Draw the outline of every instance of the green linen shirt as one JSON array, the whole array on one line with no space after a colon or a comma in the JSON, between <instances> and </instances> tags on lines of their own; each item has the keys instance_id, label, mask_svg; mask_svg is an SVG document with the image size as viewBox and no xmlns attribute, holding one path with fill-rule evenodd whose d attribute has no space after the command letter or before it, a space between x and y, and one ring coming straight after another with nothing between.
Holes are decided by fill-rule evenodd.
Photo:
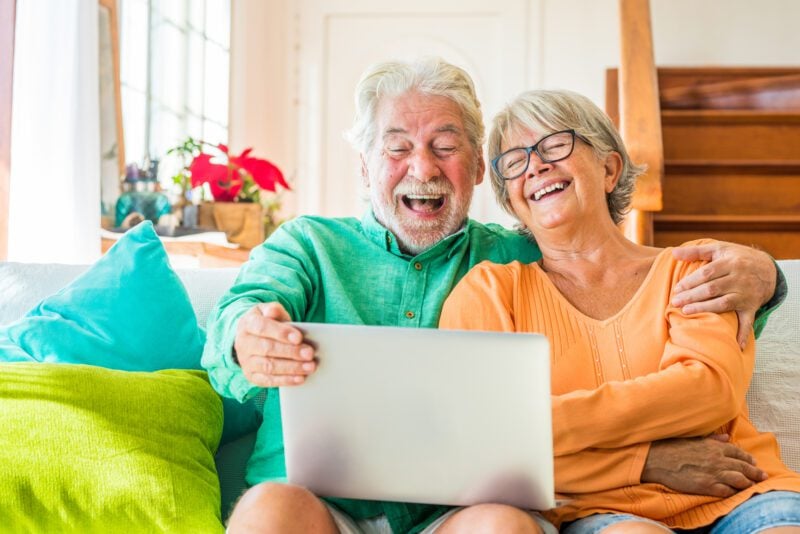
<instances>
[{"instance_id":1,"label":"green linen shirt","mask_svg":"<svg viewBox=\"0 0 800 534\"><path fill-rule=\"evenodd\" d=\"M238 319L255 304L276 301L281 303L295 321L436 328L445 298L471 267L484 260L505 263L515 260L531 262L541 257L538 247L527 238L498 226L468 221L462 229L416 257L402 254L394 235L378 223L370 211L360 220L353 218L300 217L284 224L261 246L252 251L250 259L243 267L234 285L222 298L208 319L208 339L202 361L215 388L222 394L244 401L261 391L247 381L231 354ZM278 389L269 389L264 408L264 418L247 471L248 484L286 480ZM394 532L417 532L443 513L448 507L400 503L335 499L334 503L357 520L385 513Z\"/></svg>"},{"instance_id":2,"label":"green linen shirt","mask_svg":"<svg viewBox=\"0 0 800 534\"><path fill-rule=\"evenodd\" d=\"M540 259L538 246L525 237L496 225L468 221L462 229L416 257L402 254L394 235L378 223L370 211L360 220L353 218L300 217L284 224L262 245L252 251L250 259L243 267L234 285L220 300L208 319L208 338L201 363L208 371L212 385L223 395L245 401L262 390L247 381L231 353L238 319L256 303L280 302L295 321L436 328L444 301L452 289L471 267L484 260L502 264L517 260L527 263ZM278 389L268 389L264 408L264 421L259 430L254 451L247 468L247 482L253 484L268 481L286 481ZM357 520L385 514L394 532L418 532L446 511L449 507L404 503L329 499ZM760 314L756 327L758 333L765 322L768 312ZM769 304L782 301L786 289Z\"/></svg>"}]
</instances>

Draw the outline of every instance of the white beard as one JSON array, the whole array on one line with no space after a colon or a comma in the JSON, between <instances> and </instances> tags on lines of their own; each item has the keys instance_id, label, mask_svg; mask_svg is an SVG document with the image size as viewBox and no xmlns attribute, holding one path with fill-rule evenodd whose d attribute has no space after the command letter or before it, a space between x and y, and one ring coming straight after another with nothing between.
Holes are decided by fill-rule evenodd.
<instances>
[{"instance_id":1,"label":"white beard","mask_svg":"<svg viewBox=\"0 0 800 534\"><path fill-rule=\"evenodd\" d=\"M417 255L433 246L445 238L461 229L468 214L472 193L459 204L455 198L452 185L447 180L439 179L424 184L411 180L400 181L393 192L395 201L390 205L376 198L375 189L371 190L371 203L376 219L396 236L401 250L413 255ZM446 198L444 210L436 220L428 221L399 215L400 210L401 196L410 194L444 194Z\"/></svg>"}]
</instances>

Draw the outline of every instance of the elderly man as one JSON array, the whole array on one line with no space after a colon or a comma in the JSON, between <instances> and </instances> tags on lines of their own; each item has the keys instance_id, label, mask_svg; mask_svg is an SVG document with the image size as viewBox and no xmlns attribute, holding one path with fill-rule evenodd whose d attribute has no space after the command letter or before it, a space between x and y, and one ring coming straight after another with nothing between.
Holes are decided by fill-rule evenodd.
<instances>
[{"instance_id":1,"label":"elderly man","mask_svg":"<svg viewBox=\"0 0 800 534\"><path fill-rule=\"evenodd\" d=\"M299 386L315 369L314 350L288 322L301 321L422 327L436 327L444 299L463 275L478 262L537 261L539 253L524 237L495 225L483 225L467 218L474 187L483 180L485 165L482 153L484 126L472 81L463 70L437 59L413 63L383 63L368 70L356 87L356 116L350 139L361 154L361 172L372 208L360 219L301 217L283 225L261 247L255 248L232 289L221 300L209 319L209 337L203 360L217 391L243 401L268 388L263 421L247 471L247 482L253 486L240 500L229 522L229 532L439 532L542 532L552 528L539 515L504 505L484 504L461 509L429 505L336 499L321 500L306 489L282 483L286 479L277 386ZM757 308L774 293L776 270L768 255L737 245L720 244L708 249L683 249L682 256L710 255L714 260L694 278L683 280L685 303L698 309L739 309L743 331L749 331ZM722 441L702 440L689 442L665 442L653 447L643 477L700 492L732 491L762 476L736 448ZM705 460L687 467L681 459L687 455ZM706 459L710 450L718 461Z\"/></svg>"}]
</instances>

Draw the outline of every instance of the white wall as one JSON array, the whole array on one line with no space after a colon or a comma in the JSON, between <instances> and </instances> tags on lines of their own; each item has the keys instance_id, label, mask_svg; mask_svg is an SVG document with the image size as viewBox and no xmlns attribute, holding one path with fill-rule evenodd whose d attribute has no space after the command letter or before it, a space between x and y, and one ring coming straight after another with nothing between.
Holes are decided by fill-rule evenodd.
<instances>
[{"instance_id":1,"label":"white wall","mask_svg":"<svg viewBox=\"0 0 800 534\"><path fill-rule=\"evenodd\" d=\"M259 154L274 160L291 179L298 167L297 146L303 141L296 138L299 122L309 120L298 113L300 57L306 43L300 30L303 25L297 3L290 0L233 0L231 56L232 67L230 127L231 145L237 150L246 146L256 146ZM800 2L792 0L651 0L656 64L673 66L710 65L787 65L800 66L800 32L796 29L800 16ZM566 88L582 92L602 106L604 101L604 70L617 65L619 53L617 0L528 0L527 45L524 50L508 50L519 57L530 87ZM290 194L286 201L290 212L297 204ZM451 0L429 0L433 5L440 1L450 7Z\"/></svg>"},{"instance_id":2,"label":"white wall","mask_svg":"<svg viewBox=\"0 0 800 534\"><path fill-rule=\"evenodd\" d=\"M667 0L650 0L656 62L660 66L734 65L743 66L800 66L800 32L797 25L800 20L800 2L794 0ZM619 62L619 26L617 0L545 0L541 27L541 85L550 88L565 88L584 93L602 106L604 102L604 72L606 68L617 66Z\"/></svg>"}]
</instances>

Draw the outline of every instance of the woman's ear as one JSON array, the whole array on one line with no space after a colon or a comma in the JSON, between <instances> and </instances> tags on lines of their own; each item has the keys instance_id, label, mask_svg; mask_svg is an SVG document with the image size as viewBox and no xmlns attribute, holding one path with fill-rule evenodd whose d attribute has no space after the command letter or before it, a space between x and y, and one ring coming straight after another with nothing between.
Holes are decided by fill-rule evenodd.
<instances>
[{"instance_id":1,"label":"woman's ear","mask_svg":"<svg viewBox=\"0 0 800 534\"><path fill-rule=\"evenodd\" d=\"M604 164L605 174L605 189L606 193L611 193L614 189L621 176L623 165L623 161L621 155L616 152L612 152L606 156Z\"/></svg>"},{"instance_id":2,"label":"woman's ear","mask_svg":"<svg viewBox=\"0 0 800 534\"><path fill-rule=\"evenodd\" d=\"M369 188L369 179L368 170L364 154L360 152L361 174L362 180L365 187Z\"/></svg>"}]
</instances>

